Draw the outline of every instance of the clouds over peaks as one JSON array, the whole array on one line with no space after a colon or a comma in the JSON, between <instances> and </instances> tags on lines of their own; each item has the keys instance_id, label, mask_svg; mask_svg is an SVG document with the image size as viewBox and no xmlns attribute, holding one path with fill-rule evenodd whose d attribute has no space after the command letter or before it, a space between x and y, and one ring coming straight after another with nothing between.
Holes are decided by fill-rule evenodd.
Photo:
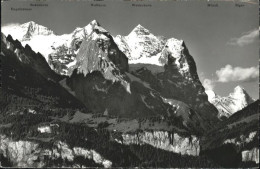
<instances>
[{"instance_id":1,"label":"clouds over peaks","mask_svg":"<svg viewBox=\"0 0 260 169\"><path fill-rule=\"evenodd\" d=\"M237 82L248 82L258 80L259 74L259 66L246 68L238 67L233 67L233 66L228 64L224 67L216 71L216 74L218 78L217 82L232 82L230 81Z\"/></svg>"},{"instance_id":2,"label":"clouds over peaks","mask_svg":"<svg viewBox=\"0 0 260 169\"><path fill-rule=\"evenodd\" d=\"M259 29L255 29L248 32L244 33L239 37L237 38L231 38L227 43L228 45L237 46L243 47L244 46L252 43L256 41L258 41L259 37Z\"/></svg>"},{"instance_id":3,"label":"clouds over peaks","mask_svg":"<svg viewBox=\"0 0 260 169\"><path fill-rule=\"evenodd\" d=\"M202 77L202 83L206 91L207 90L214 90L215 85L218 83L224 83L235 82L239 83L248 82L253 82L258 80L259 78L259 66L254 66L246 68L241 67L237 66L238 67L234 67L231 65L227 64L227 65L221 68L215 72L215 77L210 79L204 77L204 75L200 76Z\"/></svg>"}]
</instances>

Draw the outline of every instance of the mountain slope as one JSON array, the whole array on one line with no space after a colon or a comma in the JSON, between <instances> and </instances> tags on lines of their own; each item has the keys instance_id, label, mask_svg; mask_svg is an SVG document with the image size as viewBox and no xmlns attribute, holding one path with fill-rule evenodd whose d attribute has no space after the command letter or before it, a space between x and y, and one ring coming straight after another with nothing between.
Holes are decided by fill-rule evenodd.
<instances>
[{"instance_id":1,"label":"mountain slope","mask_svg":"<svg viewBox=\"0 0 260 169\"><path fill-rule=\"evenodd\" d=\"M98 113L102 113L106 112L110 115L118 115L124 117L129 117L133 118L149 116L154 116L157 114L167 115L167 110L171 107L163 102L161 98L155 92L154 96L149 93L153 92L151 88L136 77L126 72L128 69L128 60L124 54L119 50L112 37L106 30L99 26L95 26L93 32L83 41L76 58L76 65L72 71L72 75L67 79L67 83L76 94L76 96L88 106L93 108Z\"/></svg>"},{"instance_id":2,"label":"mountain slope","mask_svg":"<svg viewBox=\"0 0 260 169\"><path fill-rule=\"evenodd\" d=\"M201 144L202 148L202 154L206 154L208 156L216 162L224 167L242 167L246 166L255 167L259 164L259 142L258 138L259 134L259 127L258 129L259 121L259 100L257 100L236 113L232 115L227 119L215 126L213 130L209 130L207 134L203 136Z\"/></svg>"},{"instance_id":3,"label":"mountain slope","mask_svg":"<svg viewBox=\"0 0 260 169\"><path fill-rule=\"evenodd\" d=\"M225 97L221 97L217 95L212 91L206 91L209 97L209 101L217 108L219 112L218 117L221 118L222 116L229 117L233 114L242 109L250 104L254 102L254 101L242 87L238 86L234 88L234 92L229 94L229 96Z\"/></svg>"},{"instance_id":4,"label":"mountain slope","mask_svg":"<svg viewBox=\"0 0 260 169\"><path fill-rule=\"evenodd\" d=\"M31 48L29 45L25 45L25 47L23 47L21 43L17 40L13 40L12 36L9 35L7 38L2 34L3 39L2 40L7 44L5 44L8 50L12 50L17 56L19 60L19 61L28 66L32 67L36 71L42 75L46 78L54 81L58 81L62 79L62 77L61 75L57 74L51 70L48 64L44 58L40 53L35 53Z\"/></svg>"},{"instance_id":5,"label":"mountain slope","mask_svg":"<svg viewBox=\"0 0 260 169\"><path fill-rule=\"evenodd\" d=\"M34 53L28 45L26 48L21 47L20 41L13 41L11 36L5 37L2 33L1 40L1 60L3 64L3 81L1 95L1 112L9 112L26 109L42 108L47 109L51 107L59 107L84 108L84 105L77 100L55 81L61 79L49 68L47 63L41 55ZM10 99L14 99L11 102Z\"/></svg>"}]
</instances>

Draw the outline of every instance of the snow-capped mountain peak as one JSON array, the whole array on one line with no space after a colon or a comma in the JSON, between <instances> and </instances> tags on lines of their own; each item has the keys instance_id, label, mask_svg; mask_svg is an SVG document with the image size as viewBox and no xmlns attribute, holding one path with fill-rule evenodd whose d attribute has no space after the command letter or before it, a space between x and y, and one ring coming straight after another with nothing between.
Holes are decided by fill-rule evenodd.
<instances>
[{"instance_id":1,"label":"snow-capped mountain peak","mask_svg":"<svg viewBox=\"0 0 260 169\"><path fill-rule=\"evenodd\" d=\"M8 26L4 26L2 30L5 35L11 34L14 39L21 41L23 46L27 44L31 46L33 50L40 53L44 56L46 60L55 71L60 74L67 74L67 69L75 64L75 57L81 44L82 40L88 38L91 33L96 32L108 32L103 28L101 27L97 20L92 20L90 23L83 27L79 27L75 28L75 30L68 34L58 35L54 34L54 32L48 28L41 25L33 21L31 21L21 24L13 24ZM55 68L61 68L56 64L58 63L62 64L64 69L60 70L56 70ZM54 61L56 65L51 65ZM95 38L96 36L92 36Z\"/></svg>"},{"instance_id":2,"label":"snow-capped mountain peak","mask_svg":"<svg viewBox=\"0 0 260 169\"><path fill-rule=\"evenodd\" d=\"M141 29L146 29L140 24L139 24L134 28Z\"/></svg>"},{"instance_id":3,"label":"snow-capped mountain peak","mask_svg":"<svg viewBox=\"0 0 260 169\"><path fill-rule=\"evenodd\" d=\"M239 86L238 86L234 88L234 92L232 93L230 93L229 97L233 98L234 100L237 104L238 105L240 105L240 109L244 108L245 107L249 104L255 101L249 96L249 95L243 87Z\"/></svg>"},{"instance_id":4,"label":"snow-capped mountain peak","mask_svg":"<svg viewBox=\"0 0 260 169\"><path fill-rule=\"evenodd\" d=\"M8 34L12 35L14 39L18 39L20 41L28 41L32 39L33 37L38 36L45 36L54 35L54 32L48 28L37 23L33 21L30 21L23 24L14 24L3 26L2 29L3 33L7 36Z\"/></svg>"},{"instance_id":5,"label":"snow-capped mountain peak","mask_svg":"<svg viewBox=\"0 0 260 169\"><path fill-rule=\"evenodd\" d=\"M100 39L107 40L107 36L103 35L109 33L102 27L100 25L97 20L93 20L87 25L81 28L77 27L72 33L65 36L63 40L59 43L54 42L52 46L54 50L49 54L49 58L48 59L51 66L57 73L62 74L68 75L69 71L71 67L75 66L76 62L75 58L78 52L81 45L82 41L89 39L96 40L96 39ZM57 63L59 63L64 68L60 69L55 69Z\"/></svg>"},{"instance_id":6,"label":"snow-capped mountain peak","mask_svg":"<svg viewBox=\"0 0 260 169\"><path fill-rule=\"evenodd\" d=\"M29 22L22 24L19 26L23 29L25 29L26 33L23 37L22 41L29 40L33 37L32 36L40 35L47 36L45 35L50 35L54 34L54 32L48 28L38 24L33 21L29 21Z\"/></svg>"},{"instance_id":7,"label":"snow-capped mountain peak","mask_svg":"<svg viewBox=\"0 0 260 169\"><path fill-rule=\"evenodd\" d=\"M149 35L150 33L150 31L142 26L143 25L138 24L130 33L128 36L134 35L133 34L138 36L143 35Z\"/></svg>"},{"instance_id":8,"label":"snow-capped mountain peak","mask_svg":"<svg viewBox=\"0 0 260 169\"><path fill-rule=\"evenodd\" d=\"M244 90L244 88L243 87L238 85L238 86L235 87L234 90Z\"/></svg>"},{"instance_id":9,"label":"snow-capped mountain peak","mask_svg":"<svg viewBox=\"0 0 260 169\"><path fill-rule=\"evenodd\" d=\"M94 19L94 20L91 21L90 24L100 26L99 22L98 21Z\"/></svg>"},{"instance_id":10,"label":"snow-capped mountain peak","mask_svg":"<svg viewBox=\"0 0 260 169\"><path fill-rule=\"evenodd\" d=\"M226 97L222 97L218 95L217 95L212 91L206 91L206 94L207 92L209 102L211 102L219 111L219 117L224 116L228 117L252 103L255 101L249 96L249 95L243 87L239 86L238 86L234 88L234 91L227 96Z\"/></svg>"},{"instance_id":11,"label":"snow-capped mountain peak","mask_svg":"<svg viewBox=\"0 0 260 169\"><path fill-rule=\"evenodd\" d=\"M235 98L240 98L244 96L246 93L247 95L247 93L244 88L243 88L240 86L236 86L234 89L233 93L229 93L231 94L228 96Z\"/></svg>"},{"instance_id":12,"label":"snow-capped mountain peak","mask_svg":"<svg viewBox=\"0 0 260 169\"><path fill-rule=\"evenodd\" d=\"M82 39L88 36L95 30L99 31L100 32L108 32L103 28L102 28L98 22L99 21L94 20L89 23L89 24L82 28L78 27L72 32L72 38L75 39Z\"/></svg>"},{"instance_id":13,"label":"snow-capped mountain peak","mask_svg":"<svg viewBox=\"0 0 260 169\"><path fill-rule=\"evenodd\" d=\"M101 27L101 26L97 20L92 20L89 24L84 27L84 29L88 31L88 33L92 33L89 31L92 31L96 28ZM82 27L81 29L83 29Z\"/></svg>"},{"instance_id":14,"label":"snow-capped mountain peak","mask_svg":"<svg viewBox=\"0 0 260 169\"><path fill-rule=\"evenodd\" d=\"M149 30L145 28L140 24L139 24L127 35L129 36L117 36L114 38L120 50L124 52L131 62L135 63L140 61L140 63L147 62L152 56L156 56L163 48L165 41L159 38L152 34ZM152 59L155 60L159 65L158 56L157 55L157 59ZM153 60L151 64L154 64Z\"/></svg>"},{"instance_id":15,"label":"snow-capped mountain peak","mask_svg":"<svg viewBox=\"0 0 260 169\"><path fill-rule=\"evenodd\" d=\"M31 25L35 25L37 24L33 21L31 21L21 24L21 27L29 27Z\"/></svg>"},{"instance_id":16,"label":"snow-capped mountain peak","mask_svg":"<svg viewBox=\"0 0 260 169\"><path fill-rule=\"evenodd\" d=\"M180 74L184 77L188 79L192 79L191 74L192 70L195 71L191 67L196 68L190 65L194 65L194 62L192 58L193 57L189 57L189 53L185 45L183 40L179 40L174 38L165 39L167 38L153 35L150 31L139 24L134 28L128 36L117 36L114 38L120 50L125 53L128 58L130 64L146 64L149 70L150 70L154 73L159 73L164 70L164 65L168 64L169 58L170 56L170 62L175 65L178 69Z\"/></svg>"}]
</instances>

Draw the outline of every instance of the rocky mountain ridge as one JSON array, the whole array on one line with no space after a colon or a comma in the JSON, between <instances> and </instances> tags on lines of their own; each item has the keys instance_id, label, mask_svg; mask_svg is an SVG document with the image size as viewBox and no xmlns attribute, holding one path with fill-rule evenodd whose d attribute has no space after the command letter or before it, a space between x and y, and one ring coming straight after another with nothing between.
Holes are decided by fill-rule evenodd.
<instances>
[{"instance_id":1,"label":"rocky mountain ridge","mask_svg":"<svg viewBox=\"0 0 260 169\"><path fill-rule=\"evenodd\" d=\"M218 118L223 117L221 116L229 117L233 114L242 109L246 107L250 104L254 102L254 101L245 90L245 89L240 86L236 86L233 92L228 95L230 96L222 97L217 95L212 91L206 91L206 94L207 92L209 98L209 102L210 102L218 109L219 113Z\"/></svg>"},{"instance_id":2,"label":"rocky mountain ridge","mask_svg":"<svg viewBox=\"0 0 260 169\"><path fill-rule=\"evenodd\" d=\"M8 50L14 51L20 62L29 66L36 70L45 77L54 81L58 81L61 80L61 76L60 75L53 72L50 68L48 64L45 60L43 56L39 53L35 53L29 45L25 45L25 47L23 47L21 43L17 40L13 40L12 36L5 37L5 35L1 34L1 38L4 45L5 44Z\"/></svg>"},{"instance_id":3,"label":"rocky mountain ridge","mask_svg":"<svg viewBox=\"0 0 260 169\"><path fill-rule=\"evenodd\" d=\"M40 52L44 57L49 64L51 68L61 75L67 75L67 70L68 72L69 67L73 66L74 61L80 45L83 39L93 31L93 27L99 23L95 20L94 20L86 26L82 28L77 27L75 30L68 34L57 35L52 31L50 29L40 25L32 21L22 24L18 25L8 26L7 28L3 27L3 32L6 36L9 34L13 36L13 37L21 42L24 47L27 44L31 46L36 52ZM41 43L41 45L38 44L39 40Z\"/></svg>"}]
</instances>

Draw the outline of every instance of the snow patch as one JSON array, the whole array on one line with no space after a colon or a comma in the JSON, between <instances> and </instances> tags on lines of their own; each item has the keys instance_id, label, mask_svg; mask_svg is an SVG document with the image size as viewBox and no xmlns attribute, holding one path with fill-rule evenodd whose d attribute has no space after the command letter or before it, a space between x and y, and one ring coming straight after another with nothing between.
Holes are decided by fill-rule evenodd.
<instances>
[{"instance_id":1,"label":"snow patch","mask_svg":"<svg viewBox=\"0 0 260 169\"><path fill-rule=\"evenodd\" d=\"M139 78L131 74L126 72L126 74L130 79L132 81L136 81L142 84L147 88L151 89L152 90L149 84L143 81Z\"/></svg>"},{"instance_id":2,"label":"snow patch","mask_svg":"<svg viewBox=\"0 0 260 169\"><path fill-rule=\"evenodd\" d=\"M51 129L50 126L41 126L40 128L39 126L37 130L41 133L51 133Z\"/></svg>"}]
</instances>

